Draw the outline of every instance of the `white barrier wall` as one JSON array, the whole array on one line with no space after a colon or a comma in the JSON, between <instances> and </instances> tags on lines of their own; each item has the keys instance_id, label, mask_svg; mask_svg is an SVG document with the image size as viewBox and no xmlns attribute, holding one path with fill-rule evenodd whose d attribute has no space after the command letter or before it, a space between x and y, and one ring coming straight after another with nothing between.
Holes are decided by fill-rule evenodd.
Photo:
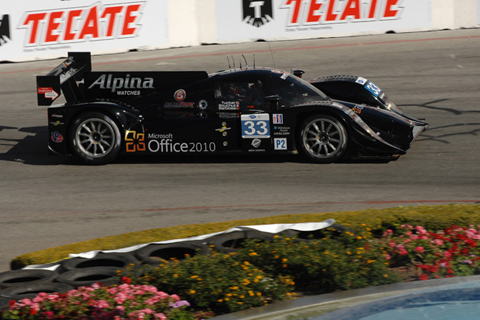
<instances>
[{"instance_id":1,"label":"white barrier wall","mask_svg":"<svg viewBox=\"0 0 480 320\"><path fill-rule=\"evenodd\" d=\"M329 37L384 33L388 31L403 32L480 27L480 0L43 0L39 1L18 0L3 2L0 8L0 61L23 61L64 57L67 51L90 51L94 54L122 52L134 49L142 50L184 46L193 46L209 43L245 42L259 39L276 40Z\"/></svg>"},{"instance_id":2,"label":"white barrier wall","mask_svg":"<svg viewBox=\"0 0 480 320\"><path fill-rule=\"evenodd\" d=\"M250 1L233 1L217 0L217 35L220 42L237 42L243 39L258 39L279 40L295 38L303 38L344 36L353 34L362 34L383 33L387 31L401 32L419 30L427 30L432 28L431 5L431 0L362 0L272 0Z\"/></svg>"},{"instance_id":3,"label":"white barrier wall","mask_svg":"<svg viewBox=\"0 0 480 320\"><path fill-rule=\"evenodd\" d=\"M131 49L145 49L170 45L168 3L164 1L130 0L73 0L69 1L51 0L32 1L28 0L16 0L14 1L2 1L0 8L0 60L19 61L60 57L65 55L67 51L91 51L97 53L104 53L124 51Z\"/></svg>"}]
</instances>

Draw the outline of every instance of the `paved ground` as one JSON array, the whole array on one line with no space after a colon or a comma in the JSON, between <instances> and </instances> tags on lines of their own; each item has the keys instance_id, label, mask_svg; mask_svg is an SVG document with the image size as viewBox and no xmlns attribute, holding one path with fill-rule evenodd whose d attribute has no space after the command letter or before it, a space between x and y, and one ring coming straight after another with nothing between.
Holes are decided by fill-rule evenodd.
<instances>
[{"instance_id":1,"label":"paved ground","mask_svg":"<svg viewBox=\"0 0 480 320\"><path fill-rule=\"evenodd\" d=\"M413 116L426 119L432 125L414 144L408 154L391 163L348 163L325 165L306 164L296 157L247 156L122 159L110 165L93 167L75 165L69 158L47 155L46 107L36 106L35 76L47 72L61 61L56 60L0 65L0 222L3 227L0 251L0 271L7 270L11 259L24 253L103 236L160 227L286 214L317 212L334 212L349 210L409 205L480 201L480 141L478 137L480 130L480 29L465 30L276 42L269 45L264 42L174 49L100 56L93 57L94 70L204 70L211 72L228 67L227 56L239 58L243 53L249 62L255 57L256 65L275 66L281 69L299 68L307 71L306 79L331 74L350 74L361 75L372 80L386 91L395 102Z\"/></svg>"}]
</instances>

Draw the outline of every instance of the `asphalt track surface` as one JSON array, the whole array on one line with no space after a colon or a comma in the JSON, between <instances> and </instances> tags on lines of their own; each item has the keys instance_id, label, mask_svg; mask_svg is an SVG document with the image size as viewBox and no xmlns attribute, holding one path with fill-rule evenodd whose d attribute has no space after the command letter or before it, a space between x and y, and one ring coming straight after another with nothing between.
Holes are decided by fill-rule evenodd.
<instances>
[{"instance_id":1,"label":"asphalt track surface","mask_svg":"<svg viewBox=\"0 0 480 320\"><path fill-rule=\"evenodd\" d=\"M214 72L228 67L227 57L234 57L237 65L243 53L251 66L255 55L255 66L273 66L286 70L297 68L305 70L307 79L324 75L343 74L361 75L375 82L400 106L411 115L429 121L430 127L415 142L407 154L390 163L359 162L324 165L306 163L297 156L238 155L216 156L127 157L105 166L80 166L68 157L48 155L47 147L46 107L37 106L35 76L49 71L62 60L52 60L0 65L0 222L1 226L0 271L9 270L9 260L24 253L99 237L155 228L286 214L330 212L333 219L338 211L426 204L474 203L480 200L480 29L290 41L207 46L93 56L94 71L201 70Z\"/></svg>"}]
</instances>

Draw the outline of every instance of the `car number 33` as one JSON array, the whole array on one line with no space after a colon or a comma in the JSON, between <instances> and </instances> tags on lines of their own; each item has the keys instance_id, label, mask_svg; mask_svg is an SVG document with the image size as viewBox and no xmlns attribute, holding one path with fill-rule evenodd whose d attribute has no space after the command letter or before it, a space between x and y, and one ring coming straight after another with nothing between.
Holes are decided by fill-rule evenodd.
<instances>
[{"instance_id":1,"label":"car number 33","mask_svg":"<svg viewBox=\"0 0 480 320\"><path fill-rule=\"evenodd\" d=\"M270 138L270 123L268 114L256 114L254 115L242 115L241 120L242 138Z\"/></svg>"}]
</instances>

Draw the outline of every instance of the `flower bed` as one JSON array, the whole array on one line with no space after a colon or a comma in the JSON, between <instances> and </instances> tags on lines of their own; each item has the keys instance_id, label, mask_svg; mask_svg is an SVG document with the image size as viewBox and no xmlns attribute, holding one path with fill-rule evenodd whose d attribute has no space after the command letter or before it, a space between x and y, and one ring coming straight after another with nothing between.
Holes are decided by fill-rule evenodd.
<instances>
[{"instance_id":1,"label":"flower bed","mask_svg":"<svg viewBox=\"0 0 480 320\"><path fill-rule=\"evenodd\" d=\"M249 240L245 242L242 248L233 253L225 254L213 251L210 255L198 255L181 260L164 261L157 266L146 266L129 270L119 275L124 283L118 286L108 287L95 286L82 288L63 294L40 294L32 300L27 299L11 303L9 310L2 313L0 319L201 319L294 298L299 295L323 293L398 282L408 280L421 280L479 274L480 249L477 245L480 238L479 228L471 225L467 227L452 226L441 230L430 231L421 226L403 224L377 235L372 234L371 228L364 224L352 231L344 231L340 234L334 230L328 230L312 239L301 239L277 237L272 241ZM416 271L407 278L406 273L398 271L408 269Z\"/></svg>"}]
</instances>

